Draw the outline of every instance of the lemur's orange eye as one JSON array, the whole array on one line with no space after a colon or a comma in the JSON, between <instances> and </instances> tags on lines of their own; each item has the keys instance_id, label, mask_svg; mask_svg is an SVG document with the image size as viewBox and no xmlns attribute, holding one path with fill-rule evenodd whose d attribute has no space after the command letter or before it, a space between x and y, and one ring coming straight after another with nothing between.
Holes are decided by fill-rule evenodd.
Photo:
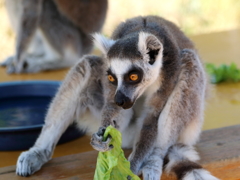
<instances>
[{"instance_id":1,"label":"lemur's orange eye","mask_svg":"<svg viewBox=\"0 0 240 180\"><path fill-rule=\"evenodd\" d=\"M114 82L115 80L113 76L112 75L108 75L108 79L110 82Z\"/></svg>"},{"instance_id":2,"label":"lemur's orange eye","mask_svg":"<svg viewBox=\"0 0 240 180\"><path fill-rule=\"evenodd\" d=\"M130 78L131 81L137 81L139 78L138 74L130 74L129 78Z\"/></svg>"}]
</instances>

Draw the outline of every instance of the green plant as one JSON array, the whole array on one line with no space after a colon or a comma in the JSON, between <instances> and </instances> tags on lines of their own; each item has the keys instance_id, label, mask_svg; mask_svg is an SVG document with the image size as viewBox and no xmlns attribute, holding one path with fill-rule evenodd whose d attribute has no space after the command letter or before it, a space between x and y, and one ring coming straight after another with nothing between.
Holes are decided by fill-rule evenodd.
<instances>
[{"instance_id":1,"label":"green plant","mask_svg":"<svg viewBox=\"0 0 240 180\"><path fill-rule=\"evenodd\" d=\"M238 69L236 64L235 63L231 63L230 65L223 64L217 67L216 65L209 63L206 64L206 69L208 73L209 74L211 79L211 83L217 84L218 83L226 81L231 81L236 82L240 81L240 69Z\"/></svg>"},{"instance_id":2,"label":"green plant","mask_svg":"<svg viewBox=\"0 0 240 180\"><path fill-rule=\"evenodd\" d=\"M140 180L140 178L131 172L130 167L130 163L125 157L122 149L121 148L122 141L121 134L119 131L111 126L108 126L104 134L104 140L105 142L108 136L109 136L113 137L110 143L113 147L114 148L109 151L103 152L99 152L97 160L96 170L95 171L94 180L122 180L127 179L136 180Z\"/></svg>"}]
</instances>

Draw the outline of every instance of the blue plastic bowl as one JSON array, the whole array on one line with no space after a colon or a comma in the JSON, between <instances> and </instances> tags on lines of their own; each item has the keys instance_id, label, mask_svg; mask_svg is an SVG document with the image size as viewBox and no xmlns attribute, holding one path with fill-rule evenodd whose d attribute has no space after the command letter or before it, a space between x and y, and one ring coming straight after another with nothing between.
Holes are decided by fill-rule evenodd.
<instances>
[{"instance_id":1,"label":"blue plastic bowl","mask_svg":"<svg viewBox=\"0 0 240 180\"><path fill-rule=\"evenodd\" d=\"M44 123L44 120L47 110L52 99L56 93L58 88L60 85L60 81L25 81L21 82L14 82L0 83L0 151L19 150L24 150L29 148L33 146L35 142L41 131L41 129ZM72 124L66 131L59 140L59 144L75 139L83 135L85 133L79 130L78 130L75 124Z\"/></svg>"}]
</instances>

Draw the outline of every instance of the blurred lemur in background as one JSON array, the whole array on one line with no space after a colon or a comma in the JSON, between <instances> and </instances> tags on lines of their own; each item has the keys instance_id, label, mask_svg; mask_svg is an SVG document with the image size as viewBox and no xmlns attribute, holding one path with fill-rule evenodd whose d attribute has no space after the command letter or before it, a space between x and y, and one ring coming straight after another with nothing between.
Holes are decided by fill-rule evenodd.
<instances>
[{"instance_id":1,"label":"blurred lemur in background","mask_svg":"<svg viewBox=\"0 0 240 180\"><path fill-rule=\"evenodd\" d=\"M7 58L2 64L2 66L7 66L7 73L35 73L40 71L70 67L74 65L81 56L90 52L93 46L89 33L99 32L103 25L106 16L107 8L107 0L6 0L6 5L12 26L16 33L17 37L15 54Z\"/></svg>"}]
</instances>

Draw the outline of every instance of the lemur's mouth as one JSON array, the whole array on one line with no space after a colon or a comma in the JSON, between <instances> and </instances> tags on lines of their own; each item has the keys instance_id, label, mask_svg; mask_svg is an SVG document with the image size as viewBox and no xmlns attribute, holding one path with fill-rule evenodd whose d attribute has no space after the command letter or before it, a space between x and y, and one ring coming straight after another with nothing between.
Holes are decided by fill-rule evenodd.
<instances>
[{"instance_id":1,"label":"lemur's mouth","mask_svg":"<svg viewBox=\"0 0 240 180\"><path fill-rule=\"evenodd\" d=\"M116 104L124 109L128 109L132 107L134 103L134 100L133 102L131 101L124 101L123 99L122 103L115 102Z\"/></svg>"},{"instance_id":2,"label":"lemur's mouth","mask_svg":"<svg viewBox=\"0 0 240 180\"><path fill-rule=\"evenodd\" d=\"M132 101L131 98L130 98L120 91L118 91L115 96L114 100L116 104L124 109L128 109L132 107L135 101Z\"/></svg>"},{"instance_id":3,"label":"lemur's mouth","mask_svg":"<svg viewBox=\"0 0 240 180\"><path fill-rule=\"evenodd\" d=\"M120 106L124 109L129 109L133 106L134 102L130 102L132 103L126 103L122 106Z\"/></svg>"}]
</instances>

